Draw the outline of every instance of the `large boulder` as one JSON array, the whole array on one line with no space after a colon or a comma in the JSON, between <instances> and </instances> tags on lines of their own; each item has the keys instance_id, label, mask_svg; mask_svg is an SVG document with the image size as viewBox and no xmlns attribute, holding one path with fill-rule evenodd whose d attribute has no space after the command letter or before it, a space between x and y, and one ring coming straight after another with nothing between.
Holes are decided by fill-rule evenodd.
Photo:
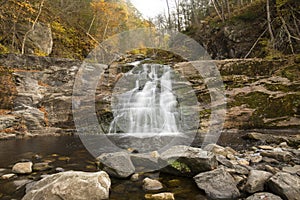
<instances>
[{"instance_id":1,"label":"large boulder","mask_svg":"<svg viewBox=\"0 0 300 200\"><path fill-rule=\"evenodd\" d=\"M210 198L215 199L235 199L239 197L240 193L237 187L236 188L236 183L233 177L223 168L220 168L215 170L208 172L201 173L194 177L194 179L196 183L199 188L205 191L205 192Z\"/></svg>"},{"instance_id":2,"label":"large boulder","mask_svg":"<svg viewBox=\"0 0 300 200\"><path fill-rule=\"evenodd\" d=\"M135 168L130 158L129 153L125 152L118 152L114 153L103 153L96 159L100 161L100 163L104 165L103 167L105 167L102 169L111 175L117 178L127 178L133 174L135 173Z\"/></svg>"},{"instance_id":3,"label":"large boulder","mask_svg":"<svg viewBox=\"0 0 300 200\"><path fill-rule=\"evenodd\" d=\"M249 176L245 186L245 190L249 193L254 193L260 191L264 191L264 188L265 184L272 175L271 173L259 170L251 170L249 174Z\"/></svg>"},{"instance_id":4,"label":"large boulder","mask_svg":"<svg viewBox=\"0 0 300 200\"><path fill-rule=\"evenodd\" d=\"M82 200L88 199L93 200L100 200L109 198L109 189L111 185L111 182L107 173L102 171L93 173L72 171L68 171L48 176L39 181L32 186L22 200L56 200L60 199L67 200L75 200L73 199Z\"/></svg>"},{"instance_id":5,"label":"large boulder","mask_svg":"<svg viewBox=\"0 0 300 200\"><path fill-rule=\"evenodd\" d=\"M271 191L275 194L279 195L281 197L286 200L299 200L300 194L300 180L299 176L294 176L288 173L282 172L280 172L271 177L267 184L270 191Z\"/></svg>"},{"instance_id":6,"label":"large boulder","mask_svg":"<svg viewBox=\"0 0 300 200\"><path fill-rule=\"evenodd\" d=\"M182 145L177 145L179 146L174 146L162 153L160 157L160 166L167 166L164 171L170 173L182 175L193 176L199 173L212 170L216 168L218 164L215 155L211 152L205 151L201 149Z\"/></svg>"}]
</instances>

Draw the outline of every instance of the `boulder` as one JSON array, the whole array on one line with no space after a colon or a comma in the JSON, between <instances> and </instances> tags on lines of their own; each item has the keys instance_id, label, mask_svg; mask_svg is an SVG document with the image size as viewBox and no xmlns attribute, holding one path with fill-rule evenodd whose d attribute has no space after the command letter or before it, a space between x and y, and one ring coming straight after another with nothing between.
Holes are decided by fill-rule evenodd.
<instances>
[{"instance_id":1,"label":"boulder","mask_svg":"<svg viewBox=\"0 0 300 200\"><path fill-rule=\"evenodd\" d=\"M209 171L217 168L218 163L215 155L211 152L205 151L199 148L195 148L182 145L174 146L162 153L160 157L160 166L167 166L165 172L174 174L178 175L193 176L201 172Z\"/></svg>"},{"instance_id":2,"label":"boulder","mask_svg":"<svg viewBox=\"0 0 300 200\"><path fill-rule=\"evenodd\" d=\"M215 199L235 199L239 197L240 193L237 187L236 188L236 183L234 179L225 169L221 168L208 172L201 173L194 177L194 179L196 183L199 188L205 191L205 192L210 198Z\"/></svg>"},{"instance_id":3,"label":"boulder","mask_svg":"<svg viewBox=\"0 0 300 200\"><path fill-rule=\"evenodd\" d=\"M82 199L100 200L109 198L109 189L111 185L111 182L107 173L102 171L93 173L72 171L68 171L48 176L44 178L36 183L29 189L25 195L22 200L51 200L62 199L67 200Z\"/></svg>"},{"instance_id":4,"label":"boulder","mask_svg":"<svg viewBox=\"0 0 300 200\"><path fill-rule=\"evenodd\" d=\"M248 198L245 199L248 200L283 200L280 197L271 193L263 192L259 193L258 193L251 195L253 196L249 196Z\"/></svg>"},{"instance_id":5,"label":"boulder","mask_svg":"<svg viewBox=\"0 0 300 200\"><path fill-rule=\"evenodd\" d=\"M103 170L110 174L110 175L115 177L118 178L127 178L133 174L135 173L135 168L132 162L128 153L126 152L117 152L115 153L104 153L102 154L97 158L104 166Z\"/></svg>"},{"instance_id":6,"label":"boulder","mask_svg":"<svg viewBox=\"0 0 300 200\"><path fill-rule=\"evenodd\" d=\"M31 162L19 162L21 163L16 163L12 168L12 172L18 174L28 174L32 172L32 167L33 163Z\"/></svg>"},{"instance_id":7,"label":"boulder","mask_svg":"<svg viewBox=\"0 0 300 200\"><path fill-rule=\"evenodd\" d=\"M162 189L163 187L162 183L157 180L152 179L148 178L145 178L143 181L143 189L146 191L153 191Z\"/></svg>"},{"instance_id":8,"label":"boulder","mask_svg":"<svg viewBox=\"0 0 300 200\"><path fill-rule=\"evenodd\" d=\"M265 157L273 158L279 161L286 162L291 161L293 157L293 155L289 152L284 151L280 152L274 151L264 151L266 152L261 152L261 155Z\"/></svg>"},{"instance_id":9,"label":"boulder","mask_svg":"<svg viewBox=\"0 0 300 200\"><path fill-rule=\"evenodd\" d=\"M173 193L165 192L167 193L152 194L146 194L145 197L146 200L175 200L174 195Z\"/></svg>"},{"instance_id":10,"label":"boulder","mask_svg":"<svg viewBox=\"0 0 300 200\"><path fill-rule=\"evenodd\" d=\"M248 179L245 186L245 191L249 193L253 193L261 191L264 191L264 188L265 184L268 180L273 174L272 174L268 172L257 170L251 170L249 174Z\"/></svg>"},{"instance_id":11,"label":"boulder","mask_svg":"<svg viewBox=\"0 0 300 200\"><path fill-rule=\"evenodd\" d=\"M296 165L292 167L284 167L283 166L282 171L285 172L292 174L296 174L300 172L300 165Z\"/></svg>"},{"instance_id":12,"label":"boulder","mask_svg":"<svg viewBox=\"0 0 300 200\"><path fill-rule=\"evenodd\" d=\"M273 177L272 176L269 180L267 184L269 190L278 195L282 198L286 200L299 200L300 194L300 180L299 176L294 176L288 173L282 172L278 172L280 173L276 173Z\"/></svg>"}]
</instances>

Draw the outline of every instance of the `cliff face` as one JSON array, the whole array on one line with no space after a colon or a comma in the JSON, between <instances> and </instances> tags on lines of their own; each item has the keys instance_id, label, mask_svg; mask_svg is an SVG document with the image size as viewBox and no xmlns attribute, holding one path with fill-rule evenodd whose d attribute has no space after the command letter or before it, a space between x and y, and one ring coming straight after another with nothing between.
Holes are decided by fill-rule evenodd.
<instances>
[{"instance_id":1,"label":"cliff face","mask_svg":"<svg viewBox=\"0 0 300 200\"><path fill-rule=\"evenodd\" d=\"M0 130L0 138L21 137L28 135L65 134L75 131L72 114L72 93L75 76L82 62L63 59L57 59L44 57L20 56L11 54L0 56L1 71L0 76L1 84L0 91L1 95ZM300 130L300 73L299 60L291 58L282 60L269 61L260 59L215 61L222 75L227 94L227 114L225 124L225 129L291 129ZM133 67L119 62L111 65L100 80L100 84L96 93L96 103L97 115L102 124L106 127L112 118L109 98L115 83L122 75ZM200 74L194 73L195 69L188 63L179 63L172 67L185 77L194 89L200 103L210 104L209 93ZM200 112L201 128L205 129L208 125L211 111L208 106Z\"/></svg>"}]
</instances>

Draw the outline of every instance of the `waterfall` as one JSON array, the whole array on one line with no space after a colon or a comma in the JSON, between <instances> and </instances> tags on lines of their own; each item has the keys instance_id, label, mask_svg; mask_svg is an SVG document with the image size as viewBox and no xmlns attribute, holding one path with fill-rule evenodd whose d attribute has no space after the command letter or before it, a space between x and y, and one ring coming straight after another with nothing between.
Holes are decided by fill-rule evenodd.
<instances>
[{"instance_id":1,"label":"waterfall","mask_svg":"<svg viewBox=\"0 0 300 200\"><path fill-rule=\"evenodd\" d=\"M179 120L180 118L180 113L178 101L172 89L172 68L166 65L150 64L137 65L137 66L125 74L122 81L117 85L119 89L114 91L112 107L114 118L110 125L109 132L111 134L121 132L139 137L140 136L144 137L147 136L171 134L179 134L180 130Z\"/></svg>"}]
</instances>

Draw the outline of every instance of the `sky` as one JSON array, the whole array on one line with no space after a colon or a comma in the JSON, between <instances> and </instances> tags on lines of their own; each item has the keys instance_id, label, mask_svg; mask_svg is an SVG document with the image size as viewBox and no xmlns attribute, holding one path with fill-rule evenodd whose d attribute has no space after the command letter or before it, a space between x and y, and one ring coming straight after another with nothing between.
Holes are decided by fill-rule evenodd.
<instances>
[{"instance_id":1,"label":"sky","mask_svg":"<svg viewBox=\"0 0 300 200\"><path fill-rule=\"evenodd\" d=\"M167 8L166 1L164 0L130 0L133 5L139 10L146 19L155 17L156 16L159 14L165 12L163 11L168 9Z\"/></svg>"}]
</instances>

